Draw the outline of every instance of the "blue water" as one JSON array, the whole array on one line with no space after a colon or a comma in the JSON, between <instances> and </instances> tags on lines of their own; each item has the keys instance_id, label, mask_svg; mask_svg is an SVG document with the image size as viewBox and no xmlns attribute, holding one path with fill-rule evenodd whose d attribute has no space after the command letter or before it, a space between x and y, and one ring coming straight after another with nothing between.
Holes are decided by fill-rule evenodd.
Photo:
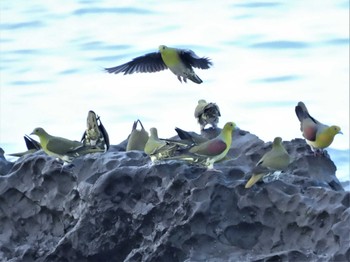
<instances>
[{"instance_id":1,"label":"blue water","mask_svg":"<svg viewBox=\"0 0 350 262\"><path fill-rule=\"evenodd\" d=\"M294 112L294 107L298 101L304 101L315 118L326 124L336 124L342 127L344 135L337 135L331 147L331 156L338 168L337 175L340 180L349 180L349 2L344 0L304 1L226 1L218 3L214 1L111 1L106 0L56 1L0 1L0 145L7 153L25 150L23 135L28 134L37 126L43 127L51 134L79 140L85 128L87 112L91 109L100 115L114 145L125 139L130 132L133 121L139 118L147 129L156 126L161 137L173 136L175 126L188 130L200 131L193 114L198 98L218 103L222 114L220 125L233 120L239 127L257 135L265 141L271 141L276 136L280 136L285 140L301 137L298 121ZM198 85L193 83L181 84L170 71L149 74L119 75L110 75L103 72L103 68L118 65L145 53L156 51L160 44L193 50L200 56L210 57L215 65L210 70L195 70L205 83Z\"/></svg>"}]
</instances>

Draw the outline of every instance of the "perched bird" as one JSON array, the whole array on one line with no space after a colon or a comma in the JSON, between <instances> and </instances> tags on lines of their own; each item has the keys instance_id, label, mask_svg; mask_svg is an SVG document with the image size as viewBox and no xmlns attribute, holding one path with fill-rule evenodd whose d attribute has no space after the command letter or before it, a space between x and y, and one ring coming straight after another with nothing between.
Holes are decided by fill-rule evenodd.
<instances>
[{"instance_id":1,"label":"perched bird","mask_svg":"<svg viewBox=\"0 0 350 262\"><path fill-rule=\"evenodd\" d=\"M84 144L78 141L73 141L65 138L49 135L42 127L36 127L30 135L37 135L40 140L40 144L44 152L51 156L59 158L66 162L70 162L76 157L86 154L90 153L103 152L102 150L94 147L88 146L84 146Z\"/></svg>"},{"instance_id":2,"label":"perched bird","mask_svg":"<svg viewBox=\"0 0 350 262\"><path fill-rule=\"evenodd\" d=\"M181 154L172 158L173 159L179 159L186 160L193 163L199 163L204 165L208 167L208 169L213 169L214 163L219 161L223 159L226 155L231 147L232 139L232 133L236 125L232 122L227 122L222 130L218 136L212 139L194 146L188 148Z\"/></svg>"},{"instance_id":3,"label":"perched bird","mask_svg":"<svg viewBox=\"0 0 350 262\"><path fill-rule=\"evenodd\" d=\"M164 141L159 139L157 129L154 127L153 126L150 130L150 135L145 145L144 150L145 153L150 156L157 152L157 150L158 150L165 147L167 143Z\"/></svg>"},{"instance_id":4,"label":"perched bird","mask_svg":"<svg viewBox=\"0 0 350 262\"><path fill-rule=\"evenodd\" d=\"M26 135L25 134L24 139L26 144L27 150L27 151L16 153L12 153L7 155L18 157L20 157L27 154L33 153L41 149L41 146L39 142Z\"/></svg>"},{"instance_id":5,"label":"perched bird","mask_svg":"<svg viewBox=\"0 0 350 262\"><path fill-rule=\"evenodd\" d=\"M159 139L158 134L158 132L156 128L152 127L150 130L150 135L144 149L145 153L151 157L152 162L153 162L157 160L162 160L172 156L176 153L176 151L179 146L178 144Z\"/></svg>"},{"instance_id":6,"label":"perched bird","mask_svg":"<svg viewBox=\"0 0 350 262\"><path fill-rule=\"evenodd\" d=\"M128 138L128 140L126 150L127 151L135 150L144 151L144 149L149 137L148 133L144 128L141 121L139 120L133 122L132 130ZM140 124L141 128L139 131L137 128L138 122Z\"/></svg>"},{"instance_id":7,"label":"perched bird","mask_svg":"<svg viewBox=\"0 0 350 262\"><path fill-rule=\"evenodd\" d=\"M202 131L205 127L208 124L212 125L213 128L216 128L219 121L219 117L221 116L219 108L215 103L209 103L205 101L207 100L201 99L200 99L195 109L194 115L200 125L200 130Z\"/></svg>"},{"instance_id":8,"label":"perched bird","mask_svg":"<svg viewBox=\"0 0 350 262\"><path fill-rule=\"evenodd\" d=\"M94 146L98 148L102 149L106 151L108 150L110 145L109 138L108 134L100 119L100 117L96 115L94 111L90 110L88 113L87 120L87 127L81 139L81 142L85 145Z\"/></svg>"},{"instance_id":9,"label":"perched bird","mask_svg":"<svg viewBox=\"0 0 350 262\"><path fill-rule=\"evenodd\" d=\"M250 188L264 176L272 172L280 170L281 171L285 169L289 164L291 160L289 155L282 143L282 137L276 137L273 142L271 150L265 153L256 165L256 166L252 171L253 175L248 181L245 186L245 188Z\"/></svg>"},{"instance_id":10,"label":"perched bird","mask_svg":"<svg viewBox=\"0 0 350 262\"><path fill-rule=\"evenodd\" d=\"M188 79L198 84L202 83L202 80L194 73L193 67L201 69L207 69L213 64L209 59L205 57L201 58L197 56L194 52L190 50L180 49L168 47L164 45L159 45L159 52L155 52L149 53L139 57L132 59L132 61L126 63L115 67L109 68L104 69L109 73L124 73L124 75L128 74L137 73L149 73L156 72L164 70L168 68L176 75L180 82L184 81L186 83Z\"/></svg>"},{"instance_id":11,"label":"perched bird","mask_svg":"<svg viewBox=\"0 0 350 262\"><path fill-rule=\"evenodd\" d=\"M308 111L304 103L300 101L295 108L295 111L301 125L300 129L304 138L305 138L307 143L311 146L312 150L316 153L323 152L323 149L328 147L333 141L336 134L342 134L340 127L335 125L331 126L326 125L321 123L311 116Z\"/></svg>"}]
</instances>

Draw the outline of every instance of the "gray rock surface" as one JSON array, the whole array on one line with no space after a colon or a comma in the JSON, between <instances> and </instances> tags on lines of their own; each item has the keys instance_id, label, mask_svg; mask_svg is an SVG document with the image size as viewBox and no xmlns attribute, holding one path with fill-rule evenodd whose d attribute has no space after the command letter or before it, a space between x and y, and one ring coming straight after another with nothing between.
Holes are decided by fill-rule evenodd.
<instances>
[{"instance_id":1,"label":"gray rock surface","mask_svg":"<svg viewBox=\"0 0 350 262\"><path fill-rule=\"evenodd\" d=\"M64 165L40 151L20 158L13 164L6 165L2 158L0 169L0 261L350 261L349 245L350 205L349 192L345 191L335 176L336 167L328 156L313 156L308 146L300 139L283 142L294 160L285 172L278 177L268 178L249 189L244 188L251 169L266 150L271 147L271 143L265 143L255 136L242 130L236 130L233 135L232 147L226 160L214 165L219 172L177 161L170 161L152 165L148 156L139 151L125 152L126 142L113 146L105 153L88 155L75 159L71 165Z\"/></svg>"}]
</instances>

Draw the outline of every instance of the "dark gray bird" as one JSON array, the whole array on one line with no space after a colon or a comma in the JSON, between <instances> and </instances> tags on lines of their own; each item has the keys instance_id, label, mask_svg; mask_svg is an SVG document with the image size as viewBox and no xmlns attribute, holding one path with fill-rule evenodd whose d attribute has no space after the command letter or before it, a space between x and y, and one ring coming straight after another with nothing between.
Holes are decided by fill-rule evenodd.
<instances>
[{"instance_id":1,"label":"dark gray bird","mask_svg":"<svg viewBox=\"0 0 350 262\"><path fill-rule=\"evenodd\" d=\"M87 127L81 139L81 141L84 145L93 146L102 149L106 151L108 150L110 145L109 138L108 134L100 119L100 117L96 115L94 111L90 110L88 113L87 120Z\"/></svg>"},{"instance_id":2,"label":"dark gray bird","mask_svg":"<svg viewBox=\"0 0 350 262\"><path fill-rule=\"evenodd\" d=\"M209 103L205 101L207 100L201 99L200 99L195 109L194 115L200 125L200 131L204 130L205 126L209 124L212 125L213 128L217 128L217 125L219 121L219 117L221 116L219 108L215 103Z\"/></svg>"}]
</instances>

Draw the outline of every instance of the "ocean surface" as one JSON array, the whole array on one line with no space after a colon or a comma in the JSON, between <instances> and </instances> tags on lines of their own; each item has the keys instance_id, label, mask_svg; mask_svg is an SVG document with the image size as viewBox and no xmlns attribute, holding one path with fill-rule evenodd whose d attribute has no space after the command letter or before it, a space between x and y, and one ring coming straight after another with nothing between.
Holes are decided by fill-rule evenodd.
<instances>
[{"instance_id":1,"label":"ocean surface","mask_svg":"<svg viewBox=\"0 0 350 262\"><path fill-rule=\"evenodd\" d=\"M84 0L76 1L22 1L0 1L0 146L8 153L25 151L23 136L30 133L36 127L41 126L53 135L79 140L85 129L88 110L94 110L100 117L109 134L112 144L118 144L129 135L134 120L140 119L146 128L157 127L160 138L175 135L174 127L180 127L186 130L199 131L199 126L194 117L194 110L199 99L217 103L221 111L220 126L229 121L234 121L239 128L250 131L265 141L270 141L278 135L287 140L301 137L298 120L293 109L299 101L304 101L313 117L326 124L340 126L344 134L336 136L329 152L338 169L337 176L342 181L349 180L349 0L262 1L141 1ZM208 70L194 70L204 82L200 85L190 82L181 84L169 70L151 74L115 75L104 72L103 68L115 66L129 61L135 57L158 50L159 45L192 49L197 55L211 58L214 65Z\"/></svg>"}]
</instances>

